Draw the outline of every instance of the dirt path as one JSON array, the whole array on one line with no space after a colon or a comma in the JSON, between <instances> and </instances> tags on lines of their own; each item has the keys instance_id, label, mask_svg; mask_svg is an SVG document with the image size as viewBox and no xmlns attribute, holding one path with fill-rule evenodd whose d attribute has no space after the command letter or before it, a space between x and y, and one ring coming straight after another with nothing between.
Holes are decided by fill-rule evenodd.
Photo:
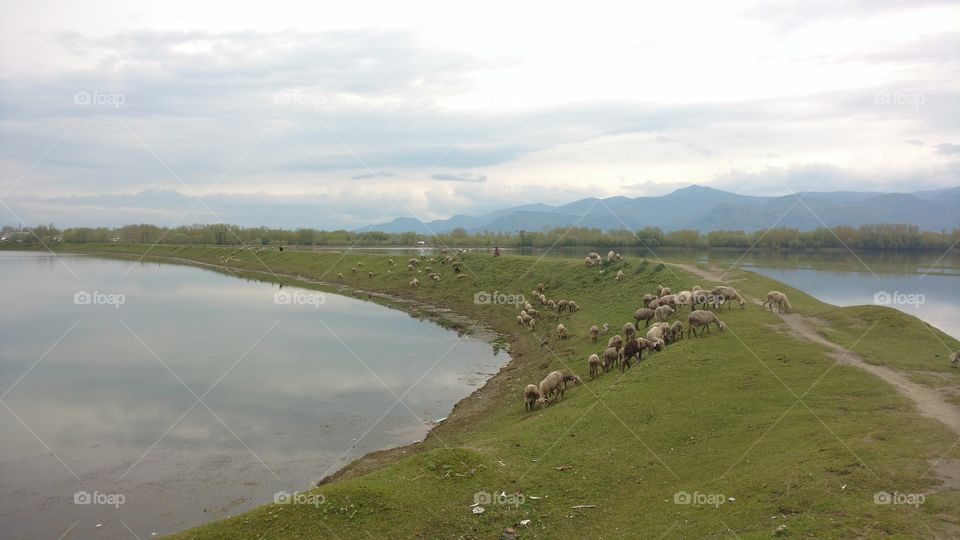
<instances>
[{"instance_id":1,"label":"dirt path","mask_svg":"<svg viewBox=\"0 0 960 540\"><path fill-rule=\"evenodd\" d=\"M960 434L960 409L949 402L936 390L912 381L903 373L892 368L870 364L865 359L846 348L827 339L817 331L811 320L796 313L778 314L794 334L829 348L833 351L831 355L841 363L859 368L876 376L890 384L900 393L913 401L922 415L938 420L947 426L956 434ZM708 280L716 282L723 282L723 276L715 272L688 264L670 263L679 268ZM761 300L745 297L757 305L763 305Z\"/></svg>"}]
</instances>

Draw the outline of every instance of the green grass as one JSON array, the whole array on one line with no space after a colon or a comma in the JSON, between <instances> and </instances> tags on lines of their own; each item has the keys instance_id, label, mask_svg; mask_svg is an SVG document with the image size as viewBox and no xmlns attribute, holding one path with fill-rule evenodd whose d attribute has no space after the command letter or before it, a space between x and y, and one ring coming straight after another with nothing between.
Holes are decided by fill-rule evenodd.
<instances>
[{"instance_id":1,"label":"green grass","mask_svg":"<svg viewBox=\"0 0 960 540\"><path fill-rule=\"evenodd\" d=\"M723 311L730 330L676 343L622 375L611 372L590 381L585 358L602 347L589 342L588 327L608 321L615 334L638 306L640 296L661 284L678 290L707 281L671 268L630 259L598 271L573 260L467 255L464 280L454 279L451 268L435 263L444 276L438 284L418 274L423 286L412 290L404 256L390 274L386 256L278 251L259 254L230 248L159 246L150 255L213 263L228 252L239 258L229 264L239 270L284 273L335 282L340 271L345 285L413 299L448 308L491 326L509 343L513 362L464 402L421 444L375 454L350 466L333 480L314 489L326 499L320 506L267 504L250 512L179 533L176 538L491 538L529 518L530 525L517 529L522 538L771 537L779 524L788 526L782 537L931 537L950 535L950 523L960 523L958 491L936 492L940 483L929 464L938 457L960 458L954 435L938 422L918 415L910 402L882 381L855 368L836 364L823 347L778 330L780 318L753 305ZM913 371L946 371L942 347L915 318L878 307L836 308L776 282L748 272L736 272L733 285L756 297L775 287L789 294L795 309L829 323L825 334L875 362ZM551 299L575 299L583 310L573 314L547 314L535 334L517 326L514 306L474 304L476 291L529 294L537 282L543 282ZM566 399L543 410L525 414L521 396L523 387L562 367L578 373L587 384L567 390ZM524 501L516 506L488 504L482 516L469 511L477 491L523 493ZM872 497L878 491L928 494L921 507L876 505ZM674 504L674 494L681 491L724 495L720 506ZM70 246L71 250L139 254L145 246ZM570 338L559 342L550 332L560 320L570 329ZM621 284L612 279L618 268L628 276ZM931 328L951 347L957 342ZM361 261L365 264L356 275L349 270ZM906 338L892 331L910 327Z\"/></svg>"}]
</instances>

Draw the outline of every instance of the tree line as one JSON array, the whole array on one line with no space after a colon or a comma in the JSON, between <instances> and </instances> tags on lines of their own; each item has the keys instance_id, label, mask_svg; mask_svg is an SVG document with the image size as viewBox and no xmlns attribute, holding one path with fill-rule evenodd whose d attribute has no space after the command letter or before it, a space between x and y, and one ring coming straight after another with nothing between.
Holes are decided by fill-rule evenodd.
<instances>
[{"instance_id":1,"label":"tree line","mask_svg":"<svg viewBox=\"0 0 960 540\"><path fill-rule=\"evenodd\" d=\"M343 246L360 245L412 246L421 241L430 246L491 247L535 247L570 246L623 247L747 248L752 247L782 249L842 248L888 250L944 250L956 246L960 240L960 228L947 232L921 231L916 225L900 224L863 225L858 227L842 226L805 231L783 227L751 232L741 230L701 232L694 230L663 231L655 226L633 231L624 229L608 231L585 227L559 228L536 232L522 230L514 233L470 232L458 228L444 234L426 235L413 232L393 233L374 231L320 230L303 227L295 230L215 224L188 225L170 228L141 223L113 228L75 227L60 229L50 224L25 228L3 227L0 232L3 243L101 243L180 244Z\"/></svg>"}]
</instances>

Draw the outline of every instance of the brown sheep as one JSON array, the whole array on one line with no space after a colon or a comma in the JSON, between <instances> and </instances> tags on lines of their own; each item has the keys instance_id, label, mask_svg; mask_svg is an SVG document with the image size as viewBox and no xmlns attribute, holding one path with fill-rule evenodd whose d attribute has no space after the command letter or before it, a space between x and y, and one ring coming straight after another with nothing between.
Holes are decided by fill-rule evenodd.
<instances>
[{"instance_id":1,"label":"brown sheep","mask_svg":"<svg viewBox=\"0 0 960 540\"><path fill-rule=\"evenodd\" d=\"M568 308L571 313L579 310L579 307L576 302L572 300L568 302Z\"/></svg>"},{"instance_id":2,"label":"brown sheep","mask_svg":"<svg viewBox=\"0 0 960 540\"><path fill-rule=\"evenodd\" d=\"M645 321L645 327L649 326L651 319L653 319L655 315L655 310L648 308L638 308L634 313L634 318L636 321L636 325L639 326L640 321Z\"/></svg>"},{"instance_id":3,"label":"brown sheep","mask_svg":"<svg viewBox=\"0 0 960 540\"><path fill-rule=\"evenodd\" d=\"M671 341L675 342L680 340L683 336L684 327L682 321L675 321L671 326L670 331Z\"/></svg>"},{"instance_id":4,"label":"brown sheep","mask_svg":"<svg viewBox=\"0 0 960 540\"><path fill-rule=\"evenodd\" d=\"M666 306L661 306L654 310L655 314L654 317L656 321L665 321L676 312L672 307L664 305Z\"/></svg>"},{"instance_id":5,"label":"brown sheep","mask_svg":"<svg viewBox=\"0 0 960 540\"><path fill-rule=\"evenodd\" d=\"M599 329L596 325L592 325L589 331L592 343L596 343L598 341Z\"/></svg>"},{"instance_id":6,"label":"brown sheep","mask_svg":"<svg viewBox=\"0 0 960 540\"><path fill-rule=\"evenodd\" d=\"M556 308L558 313L560 313L569 306L569 301L565 300L559 300L556 304Z\"/></svg>"},{"instance_id":7,"label":"brown sheep","mask_svg":"<svg viewBox=\"0 0 960 540\"><path fill-rule=\"evenodd\" d=\"M619 362L619 353L617 349L613 347L608 347L604 352L603 366L602 366L605 372L609 372L610 368L615 365Z\"/></svg>"},{"instance_id":8,"label":"brown sheep","mask_svg":"<svg viewBox=\"0 0 960 540\"><path fill-rule=\"evenodd\" d=\"M636 329L633 323L627 322L622 326L623 333L627 340L633 339L636 335Z\"/></svg>"},{"instance_id":9,"label":"brown sheep","mask_svg":"<svg viewBox=\"0 0 960 540\"><path fill-rule=\"evenodd\" d=\"M731 300L736 301L742 309L745 308L746 301L742 297L734 288L726 286L717 286L712 289L710 293L714 295L714 304L718 309Z\"/></svg>"},{"instance_id":10,"label":"brown sheep","mask_svg":"<svg viewBox=\"0 0 960 540\"><path fill-rule=\"evenodd\" d=\"M608 341L607 347L614 347L618 352L622 346L623 342L621 336L617 335L611 337Z\"/></svg>"},{"instance_id":11,"label":"brown sheep","mask_svg":"<svg viewBox=\"0 0 960 540\"><path fill-rule=\"evenodd\" d=\"M541 293L545 290L545 285L541 282L536 285L536 290Z\"/></svg>"}]
</instances>

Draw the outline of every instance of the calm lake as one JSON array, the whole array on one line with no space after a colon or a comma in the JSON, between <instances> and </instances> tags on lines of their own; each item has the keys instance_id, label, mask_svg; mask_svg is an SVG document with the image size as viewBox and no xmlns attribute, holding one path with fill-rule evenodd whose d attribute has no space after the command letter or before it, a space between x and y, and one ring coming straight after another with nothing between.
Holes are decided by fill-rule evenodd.
<instances>
[{"instance_id":1,"label":"calm lake","mask_svg":"<svg viewBox=\"0 0 960 540\"><path fill-rule=\"evenodd\" d=\"M421 440L434 419L440 419L509 360L486 343L370 302L307 290L279 286L185 266L34 253L0 252L0 471L0 538L134 538L148 538L232 515L274 500L275 493L302 491L364 453Z\"/></svg>"}]
</instances>

